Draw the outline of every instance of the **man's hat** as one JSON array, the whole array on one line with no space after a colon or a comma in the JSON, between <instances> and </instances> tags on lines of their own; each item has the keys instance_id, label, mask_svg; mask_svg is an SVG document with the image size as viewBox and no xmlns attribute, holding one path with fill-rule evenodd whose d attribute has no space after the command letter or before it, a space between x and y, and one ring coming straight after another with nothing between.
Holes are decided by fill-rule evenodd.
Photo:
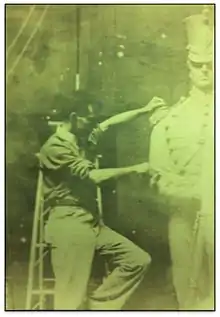
<instances>
[{"instance_id":1,"label":"man's hat","mask_svg":"<svg viewBox=\"0 0 220 317\"><path fill-rule=\"evenodd\" d=\"M99 100L97 100L96 96L89 92L81 90L82 91L77 91L69 95L65 95L61 93L55 94L51 101L51 109L49 114L50 120L61 121L68 118L71 112L75 112L79 116L86 117L90 115L90 106L92 106L93 114L95 117L99 116L101 112L102 104Z\"/></svg>"},{"instance_id":2,"label":"man's hat","mask_svg":"<svg viewBox=\"0 0 220 317\"><path fill-rule=\"evenodd\" d=\"M188 42L187 48L188 52L188 57L191 61L196 62L208 62L212 61L213 57L214 45L214 36L213 17L213 13L212 9L210 5L205 5L203 11L201 14L194 15L189 17L185 19L186 27Z\"/></svg>"}]
</instances>

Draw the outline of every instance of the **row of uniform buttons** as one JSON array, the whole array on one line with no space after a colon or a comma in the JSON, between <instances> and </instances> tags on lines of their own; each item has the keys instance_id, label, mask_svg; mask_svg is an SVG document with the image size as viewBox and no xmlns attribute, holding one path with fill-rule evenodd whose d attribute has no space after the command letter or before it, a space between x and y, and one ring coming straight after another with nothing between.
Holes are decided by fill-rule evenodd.
<instances>
[{"instance_id":1,"label":"row of uniform buttons","mask_svg":"<svg viewBox=\"0 0 220 317\"><path fill-rule=\"evenodd\" d=\"M175 149L171 147L170 149L169 145L170 146L171 139L168 135L166 138L166 142L168 146L169 150L169 155L170 153L171 157ZM170 126L168 125L165 126L165 131L168 132L170 128ZM173 161L174 165L177 165L178 164L178 160L176 159L174 160ZM179 116L175 113L171 116L174 118L178 117ZM183 174L186 172L183 170L181 170L181 174Z\"/></svg>"},{"instance_id":2,"label":"row of uniform buttons","mask_svg":"<svg viewBox=\"0 0 220 317\"><path fill-rule=\"evenodd\" d=\"M202 145L205 144L206 139L205 141L206 128L208 127L208 121L211 111L210 106L211 105L207 104L205 106L204 118L204 122L202 126L201 138L199 139L198 144Z\"/></svg>"},{"instance_id":3,"label":"row of uniform buttons","mask_svg":"<svg viewBox=\"0 0 220 317\"><path fill-rule=\"evenodd\" d=\"M198 145L202 145L205 144L205 137L203 136L204 132L204 131L208 126L207 119L210 114L210 111L206 108L209 108L209 104L206 104L205 106L205 110L204 115L205 121L202 125L202 135L199 139L197 143ZM171 157L175 149L173 148L169 148L171 140L171 139L168 135L166 138L166 142L168 146L169 150L169 153ZM185 175L186 171L185 168L183 168L178 171L178 174L182 176ZM165 132L168 132L171 126L167 125L165 127ZM178 161L177 159L176 159L173 160L174 165L176 165L177 167ZM177 113L172 114L173 119L174 118L178 117Z\"/></svg>"}]
</instances>

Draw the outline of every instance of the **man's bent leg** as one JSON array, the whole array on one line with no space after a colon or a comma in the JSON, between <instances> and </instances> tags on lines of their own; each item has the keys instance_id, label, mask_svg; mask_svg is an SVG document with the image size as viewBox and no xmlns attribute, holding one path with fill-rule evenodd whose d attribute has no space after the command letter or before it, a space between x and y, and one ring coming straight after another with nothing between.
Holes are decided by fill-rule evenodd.
<instances>
[{"instance_id":1,"label":"man's bent leg","mask_svg":"<svg viewBox=\"0 0 220 317\"><path fill-rule=\"evenodd\" d=\"M151 261L150 255L145 252L126 238L115 232L107 227L102 227L97 242L97 249L101 255L105 257L114 268L110 275L105 279L103 284L94 292L90 298L90 304L89 306L91 310L120 310L130 296L141 282L144 276L144 274Z\"/></svg>"}]
</instances>

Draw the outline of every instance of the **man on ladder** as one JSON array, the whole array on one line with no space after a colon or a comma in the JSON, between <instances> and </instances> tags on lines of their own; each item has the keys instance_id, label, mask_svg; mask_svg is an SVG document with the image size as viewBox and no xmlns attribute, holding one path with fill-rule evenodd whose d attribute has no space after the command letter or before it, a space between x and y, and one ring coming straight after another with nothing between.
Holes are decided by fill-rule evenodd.
<instances>
[{"instance_id":1,"label":"man on ladder","mask_svg":"<svg viewBox=\"0 0 220 317\"><path fill-rule=\"evenodd\" d=\"M128 298L134 291L141 281L151 261L150 255L142 250L127 239L105 226L97 211L96 186L110 179L115 179L133 173L142 174L148 173L150 177L154 173L146 163L120 168L97 169L87 150L91 144L96 144L100 135L113 125L127 122L151 111L158 107L164 106L164 102L158 98L154 98L146 107L117 115L99 124L95 124L94 102L88 94L77 91L75 95L75 102L60 102L60 108L57 113L62 122L56 131L43 146L40 152L40 162L43 173L45 206L50 208L49 218L45 228L45 239L52 247L52 264L55 277L55 291L54 310L78 310L86 297L87 285L90 275L91 267L95 250L108 261L113 269L103 283L89 298L88 305L90 310L120 310Z\"/></svg>"}]
</instances>

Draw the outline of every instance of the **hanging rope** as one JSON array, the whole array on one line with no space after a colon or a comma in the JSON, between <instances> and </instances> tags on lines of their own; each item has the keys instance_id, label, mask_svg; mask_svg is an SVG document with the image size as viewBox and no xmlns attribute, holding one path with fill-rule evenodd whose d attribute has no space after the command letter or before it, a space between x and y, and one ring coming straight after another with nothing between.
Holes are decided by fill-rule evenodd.
<instances>
[{"instance_id":1,"label":"hanging rope","mask_svg":"<svg viewBox=\"0 0 220 317\"><path fill-rule=\"evenodd\" d=\"M26 43L21 52L18 56L14 63L8 72L7 77L7 81L8 81L10 77L13 73L18 64L23 56L23 55L27 49L30 43L33 39L41 25L43 21L48 9L50 5L46 5L46 6L37 24L29 38Z\"/></svg>"},{"instance_id":2,"label":"hanging rope","mask_svg":"<svg viewBox=\"0 0 220 317\"><path fill-rule=\"evenodd\" d=\"M33 5L30 9L28 14L26 18L18 32L16 36L12 42L9 46L7 50L6 56L8 57L8 56L12 50L16 43L19 38L23 32L30 19L31 16L35 9L36 5Z\"/></svg>"}]
</instances>

